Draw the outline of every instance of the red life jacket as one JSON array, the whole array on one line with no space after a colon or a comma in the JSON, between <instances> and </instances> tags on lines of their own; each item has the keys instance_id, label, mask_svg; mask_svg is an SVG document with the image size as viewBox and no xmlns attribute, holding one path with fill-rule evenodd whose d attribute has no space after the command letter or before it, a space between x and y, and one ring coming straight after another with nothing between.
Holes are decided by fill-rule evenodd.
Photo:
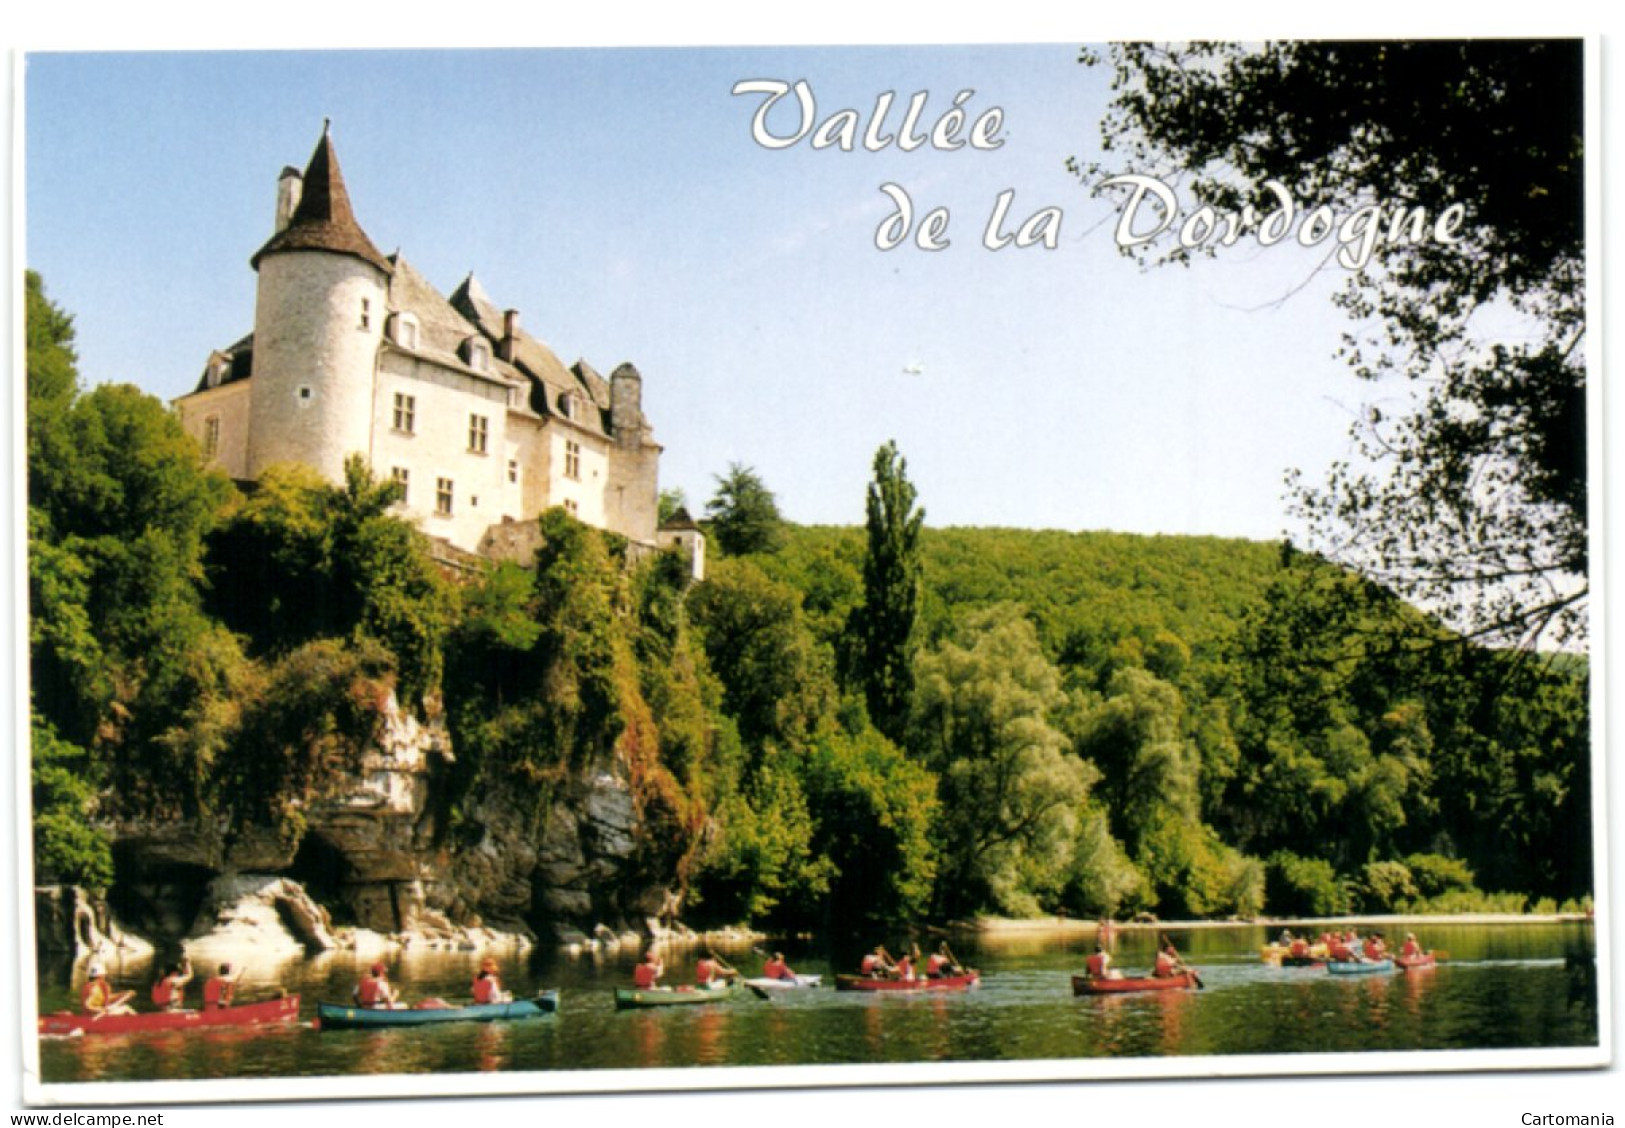
<instances>
[{"instance_id":1,"label":"red life jacket","mask_svg":"<svg viewBox=\"0 0 1625 1128\"><path fill-rule=\"evenodd\" d=\"M778 979L791 979L793 975L783 961L772 959L764 963L763 973L765 978Z\"/></svg>"},{"instance_id":2,"label":"red life jacket","mask_svg":"<svg viewBox=\"0 0 1625 1128\"><path fill-rule=\"evenodd\" d=\"M1087 958L1086 969L1089 976L1095 978L1102 978L1106 975L1109 964L1109 956L1103 952L1098 952Z\"/></svg>"},{"instance_id":3,"label":"red life jacket","mask_svg":"<svg viewBox=\"0 0 1625 1128\"><path fill-rule=\"evenodd\" d=\"M88 1012L105 1008L112 996L112 989L105 979L99 978L88 981L81 990L81 1003L82 1009Z\"/></svg>"},{"instance_id":4,"label":"red life jacket","mask_svg":"<svg viewBox=\"0 0 1625 1128\"><path fill-rule=\"evenodd\" d=\"M707 957L702 957L696 964L696 980L699 985L708 985L717 978L718 970L715 961Z\"/></svg>"},{"instance_id":5,"label":"red life jacket","mask_svg":"<svg viewBox=\"0 0 1625 1128\"><path fill-rule=\"evenodd\" d=\"M949 961L946 956L939 953L934 953L927 958L927 975L932 978L943 976Z\"/></svg>"},{"instance_id":6,"label":"red life jacket","mask_svg":"<svg viewBox=\"0 0 1625 1128\"><path fill-rule=\"evenodd\" d=\"M861 973L865 975L872 975L878 970L880 965L878 956L872 953L863 957L860 966Z\"/></svg>"},{"instance_id":7,"label":"red life jacket","mask_svg":"<svg viewBox=\"0 0 1625 1128\"><path fill-rule=\"evenodd\" d=\"M658 977L657 966L647 961L638 965L634 972L634 985L640 989L649 989L655 987Z\"/></svg>"},{"instance_id":8,"label":"red life jacket","mask_svg":"<svg viewBox=\"0 0 1625 1128\"><path fill-rule=\"evenodd\" d=\"M1154 977L1171 977L1174 973L1176 958L1165 952L1158 952L1153 972Z\"/></svg>"},{"instance_id":9,"label":"red life jacket","mask_svg":"<svg viewBox=\"0 0 1625 1128\"><path fill-rule=\"evenodd\" d=\"M358 986L356 994L358 1003L364 1007L377 1007L386 1001L387 991L387 983L385 979L369 975L361 980Z\"/></svg>"},{"instance_id":10,"label":"red life jacket","mask_svg":"<svg viewBox=\"0 0 1625 1128\"><path fill-rule=\"evenodd\" d=\"M911 957L905 956L898 961L898 975L900 979L907 980L915 979Z\"/></svg>"},{"instance_id":11,"label":"red life jacket","mask_svg":"<svg viewBox=\"0 0 1625 1128\"><path fill-rule=\"evenodd\" d=\"M1420 948L1416 941L1407 939L1404 943L1401 950L1401 955L1407 957L1412 957L1420 954Z\"/></svg>"},{"instance_id":12,"label":"red life jacket","mask_svg":"<svg viewBox=\"0 0 1625 1128\"><path fill-rule=\"evenodd\" d=\"M230 1005L235 984L231 981L218 977L213 977L206 981L203 990L203 1000L205 1009L216 1009L226 1007Z\"/></svg>"},{"instance_id":13,"label":"red life jacket","mask_svg":"<svg viewBox=\"0 0 1625 1128\"><path fill-rule=\"evenodd\" d=\"M1307 942L1301 937L1293 940L1290 946L1290 952L1291 956L1300 958L1308 955L1309 949Z\"/></svg>"},{"instance_id":14,"label":"red life jacket","mask_svg":"<svg viewBox=\"0 0 1625 1128\"><path fill-rule=\"evenodd\" d=\"M472 992L475 1004L489 1004L496 1001L494 997L500 990L499 980L495 976L489 975L477 977L474 982Z\"/></svg>"},{"instance_id":15,"label":"red life jacket","mask_svg":"<svg viewBox=\"0 0 1625 1128\"><path fill-rule=\"evenodd\" d=\"M153 987L151 996L154 1004L160 1008L179 1007L184 1003L185 984L177 982L179 977L172 974L163 977Z\"/></svg>"}]
</instances>

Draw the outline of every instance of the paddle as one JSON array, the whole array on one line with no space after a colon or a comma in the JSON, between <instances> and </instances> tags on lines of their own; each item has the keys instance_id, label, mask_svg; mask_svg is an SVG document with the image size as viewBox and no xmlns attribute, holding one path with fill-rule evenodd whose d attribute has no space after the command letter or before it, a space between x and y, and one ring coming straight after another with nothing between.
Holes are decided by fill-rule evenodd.
<instances>
[{"instance_id":1,"label":"paddle","mask_svg":"<svg viewBox=\"0 0 1625 1128\"><path fill-rule=\"evenodd\" d=\"M967 967L957 956L945 940L942 947L957 975L974 974L976 969Z\"/></svg>"}]
</instances>

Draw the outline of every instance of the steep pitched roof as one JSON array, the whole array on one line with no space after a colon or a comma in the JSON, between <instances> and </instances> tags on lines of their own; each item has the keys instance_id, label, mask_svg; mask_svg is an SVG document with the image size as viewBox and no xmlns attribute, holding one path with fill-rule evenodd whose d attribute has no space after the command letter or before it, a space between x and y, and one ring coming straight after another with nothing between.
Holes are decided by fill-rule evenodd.
<instances>
[{"instance_id":1,"label":"steep pitched roof","mask_svg":"<svg viewBox=\"0 0 1625 1128\"><path fill-rule=\"evenodd\" d=\"M573 422L594 433L607 434L609 428L588 380L566 366L549 347L520 328L515 336L512 367L531 383L530 408L543 416L564 417L561 400L565 394L572 394L584 401L583 406L592 408L578 413ZM471 273L451 296L450 303L495 344L503 341L505 336L505 315L492 301L476 278Z\"/></svg>"},{"instance_id":2,"label":"steep pitched roof","mask_svg":"<svg viewBox=\"0 0 1625 1128\"><path fill-rule=\"evenodd\" d=\"M388 274L391 266L361 229L354 215L326 122L322 133L305 172L299 202L287 226L275 234L250 260L256 270L261 259L270 254L292 251L320 251L351 256L367 262Z\"/></svg>"}]
</instances>

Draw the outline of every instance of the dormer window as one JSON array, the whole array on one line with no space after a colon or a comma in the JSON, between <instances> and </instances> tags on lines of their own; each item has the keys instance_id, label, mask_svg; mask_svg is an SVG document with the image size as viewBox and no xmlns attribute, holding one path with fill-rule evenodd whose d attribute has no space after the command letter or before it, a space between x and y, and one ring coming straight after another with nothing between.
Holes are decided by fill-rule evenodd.
<instances>
[{"instance_id":1,"label":"dormer window","mask_svg":"<svg viewBox=\"0 0 1625 1128\"><path fill-rule=\"evenodd\" d=\"M404 349L415 351L419 348L420 325L415 315L403 312L394 314L391 320L392 338L395 344Z\"/></svg>"},{"instance_id":2,"label":"dormer window","mask_svg":"<svg viewBox=\"0 0 1625 1128\"><path fill-rule=\"evenodd\" d=\"M231 362L228 357L217 356L211 360L207 369L205 381L206 387L211 388L217 387L226 381L231 369Z\"/></svg>"},{"instance_id":3,"label":"dormer window","mask_svg":"<svg viewBox=\"0 0 1625 1128\"><path fill-rule=\"evenodd\" d=\"M468 365L472 368L479 371L488 371L490 367L491 355L489 344L483 338L470 338L467 343L465 352Z\"/></svg>"},{"instance_id":4,"label":"dormer window","mask_svg":"<svg viewBox=\"0 0 1625 1128\"><path fill-rule=\"evenodd\" d=\"M577 419L578 406L576 397L572 393L566 392L560 396L559 405L562 416L566 419L573 421Z\"/></svg>"}]
</instances>

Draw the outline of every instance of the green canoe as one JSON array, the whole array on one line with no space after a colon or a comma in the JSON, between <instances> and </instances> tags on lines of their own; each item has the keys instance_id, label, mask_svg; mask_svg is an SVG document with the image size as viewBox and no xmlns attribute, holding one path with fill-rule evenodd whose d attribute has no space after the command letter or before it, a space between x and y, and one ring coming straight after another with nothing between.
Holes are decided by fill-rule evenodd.
<instances>
[{"instance_id":1,"label":"green canoe","mask_svg":"<svg viewBox=\"0 0 1625 1128\"><path fill-rule=\"evenodd\" d=\"M627 988L617 988L615 992L615 1004L618 1009L628 1009L669 1006L698 1005L725 1001L735 995L735 990L730 986L706 988L686 987L658 987L649 989Z\"/></svg>"}]
</instances>

